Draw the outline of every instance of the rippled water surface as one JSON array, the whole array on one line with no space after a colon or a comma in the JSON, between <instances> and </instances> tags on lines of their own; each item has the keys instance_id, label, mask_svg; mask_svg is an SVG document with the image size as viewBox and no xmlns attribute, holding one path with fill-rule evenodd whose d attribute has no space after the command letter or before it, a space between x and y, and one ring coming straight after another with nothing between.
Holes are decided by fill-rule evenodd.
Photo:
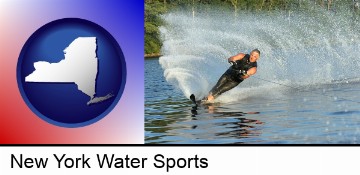
<instances>
[{"instance_id":1,"label":"rippled water surface","mask_svg":"<svg viewBox=\"0 0 360 175\"><path fill-rule=\"evenodd\" d=\"M360 143L360 88L360 83L356 81L344 81L318 85L304 86L293 88L279 85L263 88L252 94L238 100L227 102L220 102L212 104L199 106L196 110L192 109L193 104L183 94L180 89L168 83L164 77L164 72L159 63L159 59L147 59L145 63L145 143L210 144L242 144L308 144L339 144ZM241 84L232 91L239 91L237 95L241 95ZM253 77L250 81L262 81ZM252 87L255 92L257 87Z\"/></svg>"}]
</instances>

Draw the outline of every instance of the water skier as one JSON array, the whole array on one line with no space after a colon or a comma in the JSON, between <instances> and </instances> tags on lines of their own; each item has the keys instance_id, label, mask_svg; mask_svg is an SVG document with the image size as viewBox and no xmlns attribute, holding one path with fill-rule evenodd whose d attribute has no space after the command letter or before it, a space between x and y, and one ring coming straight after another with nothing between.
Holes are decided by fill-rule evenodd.
<instances>
[{"instance_id":1,"label":"water skier","mask_svg":"<svg viewBox=\"0 0 360 175\"><path fill-rule=\"evenodd\" d=\"M223 93L235 87L239 84L245 79L249 78L250 76L255 74L257 70L257 61L260 57L260 52L258 49L254 49L248 54L240 53L236 55L229 58L228 57L228 62L233 65L229 67L229 68L219 79L216 85L212 88L207 97L205 97L203 101L206 102L213 102L213 100Z\"/></svg>"}]
</instances>

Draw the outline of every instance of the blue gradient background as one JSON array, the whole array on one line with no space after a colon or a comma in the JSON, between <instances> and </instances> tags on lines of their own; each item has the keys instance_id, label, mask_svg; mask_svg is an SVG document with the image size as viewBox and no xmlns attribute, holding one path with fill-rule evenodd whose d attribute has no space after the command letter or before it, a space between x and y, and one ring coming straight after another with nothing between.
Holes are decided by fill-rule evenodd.
<instances>
[{"instance_id":1,"label":"blue gradient background","mask_svg":"<svg viewBox=\"0 0 360 175\"><path fill-rule=\"evenodd\" d=\"M1 109L0 114L0 143L79 143L83 144L90 143L94 144L98 143L115 144L129 143L133 144L140 143L144 143L144 47L144 1L113 1L101 0L97 1L87 0L29 0L25 1L17 0L0 0L0 19L1 25L0 34L1 38L0 43L0 80L1 84L0 93L0 105ZM29 109L23 100L18 89L16 79L16 65L21 49L32 33L42 26L47 23L62 18L80 18L89 20L103 27L116 39L120 46L125 58L127 69L127 75L125 88L122 97L116 106L109 114L99 121L91 125L79 128L64 128L49 124L38 117Z\"/></svg>"}]
</instances>

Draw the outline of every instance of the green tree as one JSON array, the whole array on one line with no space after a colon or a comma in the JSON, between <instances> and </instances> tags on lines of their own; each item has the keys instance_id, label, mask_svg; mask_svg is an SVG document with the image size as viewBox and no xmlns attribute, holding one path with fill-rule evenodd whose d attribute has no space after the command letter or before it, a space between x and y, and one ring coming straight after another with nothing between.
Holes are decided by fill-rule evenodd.
<instances>
[{"instance_id":1,"label":"green tree","mask_svg":"<svg viewBox=\"0 0 360 175\"><path fill-rule=\"evenodd\" d=\"M156 54L160 53L161 45L160 35L158 27L164 24L163 23L163 22L161 18L160 19L160 14L163 14L166 10L166 1L162 0L162 2L155 0L148 0L146 1L145 2L145 17L144 15L145 21L145 26L144 24L145 30L145 36L144 40L145 44L145 54Z\"/></svg>"}]
</instances>

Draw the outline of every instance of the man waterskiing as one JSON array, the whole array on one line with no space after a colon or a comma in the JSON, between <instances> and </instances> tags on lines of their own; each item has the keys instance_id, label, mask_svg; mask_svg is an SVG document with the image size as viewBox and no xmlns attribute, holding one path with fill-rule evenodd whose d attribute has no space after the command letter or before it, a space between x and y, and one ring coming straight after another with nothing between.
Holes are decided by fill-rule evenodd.
<instances>
[{"instance_id":1,"label":"man waterskiing","mask_svg":"<svg viewBox=\"0 0 360 175\"><path fill-rule=\"evenodd\" d=\"M205 103L210 103L214 101L215 97L216 98L223 93L235 87L239 84L244 80L255 74L257 70L257 61L260 57L260 52L258 49L254 49L248 54L240 53L236 55L229 58L228 57L228 62L233 65L229 67L229 68L219 79L216 85L212 88L207 97L206 97L201 101ZM194 98L192 94L191 100L193 98Z\"/></svg>"}]
</instances>

